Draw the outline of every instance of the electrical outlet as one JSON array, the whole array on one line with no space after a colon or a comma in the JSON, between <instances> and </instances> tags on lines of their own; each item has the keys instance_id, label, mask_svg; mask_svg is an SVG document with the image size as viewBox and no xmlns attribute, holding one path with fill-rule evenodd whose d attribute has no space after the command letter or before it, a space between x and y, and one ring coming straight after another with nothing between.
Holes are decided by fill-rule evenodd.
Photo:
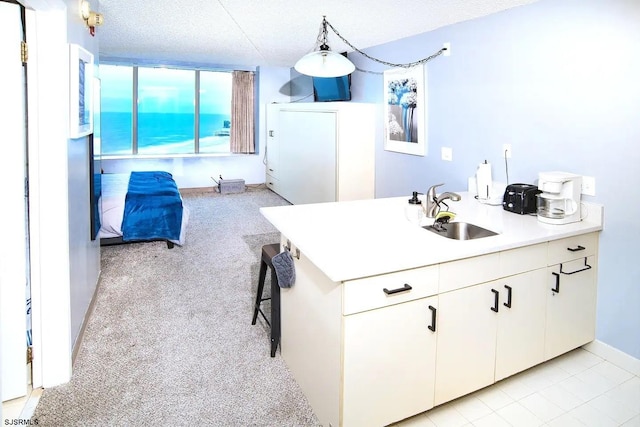
<instances>
[{"instance_id":1,"label":"electrical outlet","mask_svg":"<svg viewBox=\"0 0 640 427\"><path fill-rule=\"evenodd\" d=\"M582 179L582 184L581 193L585 195L594 196L596 195L595 190L595 178L593 177L587 176L583 176Z\"/></svg>"},{"instance_id":2,"label":"electrical outlet","mask_svg":"<svg viewBox=\"0 0 640 427\"><path fill-rule=\"evenodd\" d=\"M447 42L443 44L443 48L446 49L443 53L444 56L450 56L451 54L451 43L449 42Z\"/></svg>"},{"instance_id":3,"label":"electrical outlet","mask_svg":"<svg viewBox=\"0 0 640 427\"><path fill-rule=\"evenodd\" d=\"M511 144L503 144L502 150L501 157L506 158L511 158L512 156L512 148Z\"/></svg>"},{"instance_id":4,"label":"electrical outlet","mask_svg":"<svg viewBox=\"0 0 640 427\"><path fill-rule=\"evenodd\" d=\"M441 147L441 156L442 160L448 161L452 161L452 148L448 147Z\"/></svg>"}]
</instances>

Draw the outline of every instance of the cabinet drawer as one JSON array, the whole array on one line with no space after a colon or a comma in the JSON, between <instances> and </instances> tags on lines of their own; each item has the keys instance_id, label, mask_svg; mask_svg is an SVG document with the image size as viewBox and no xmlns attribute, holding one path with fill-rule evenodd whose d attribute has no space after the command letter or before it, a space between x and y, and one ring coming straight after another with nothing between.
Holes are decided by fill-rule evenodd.
<instances>
[{"instance_id":1,"label":"cabinet drawer","mask_svg":"<svg viewBox=\"0 0 640 427\"><path fill-rule=\"evenodd\" d=\"M495 253L444 263L440 265L440 275L439 292L442 293L489 281L494 280L500 277L500 253Z\"/></svg>"},{"instance_id":2,"label":"cabinet drawer","mask_svg":"<svg viewBox=\"0 0 640 427\"><path fill-rule=\"evenodd\" d=\"M343 283L343 314L347 315L409 301L437 294L438 290L438 266L431 266L348 281Z\"/></svg>"},{"instance_id":3,"label":"cabinet drawer","mask_svg":"<svg viewBox=\"0 0 640 427\"><path fill-rule=\"evenodd\" d=\"M581 235L548 242L548 265L552 265L576 259L587 257L597 253L598 237L597 233L591 233L587 234Z\"/></svg>"},{"instance_id":4,"label":"cabinet drawer","mask_svg":"<svg viewBox=\"0 0 640 427\"><path fill-rule=\"evenodd\" d=\"M542 268L546 268L547 254L547 243L540 243L540 244L504 251L500 253L500 277L505 277Z\"/></svg>"},{"instance_id":5,"label":"cabinet drawer","mask_svg":"<svg viewBox=\"0 0 640 427\"><path fill-rule=\"evenodd\" d=\"M266 177L266 186L272 190L277 192L279 189L279 182L278 178L275 178L274 176L267 174Z\"/></svg>"}]
</instances>

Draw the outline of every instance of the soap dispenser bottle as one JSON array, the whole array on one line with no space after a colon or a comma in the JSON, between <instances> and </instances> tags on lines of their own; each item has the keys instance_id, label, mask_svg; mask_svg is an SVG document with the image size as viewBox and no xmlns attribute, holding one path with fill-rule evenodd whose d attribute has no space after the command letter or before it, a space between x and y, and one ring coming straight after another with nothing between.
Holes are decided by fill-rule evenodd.
<instances>
[{"instance_id":1,"label":"soap dispenser bottle","mask_svg":"<svg viewBox=\"0 0 640 427\"><path fill-rule=\"evenodd\" d=\"M411 198L408 201L408 203L405 207L405 215L407 220L419 226L424 216L424 210L421 201L418 197L418 192L414 191Z\"/></svg>"}]
</instances>

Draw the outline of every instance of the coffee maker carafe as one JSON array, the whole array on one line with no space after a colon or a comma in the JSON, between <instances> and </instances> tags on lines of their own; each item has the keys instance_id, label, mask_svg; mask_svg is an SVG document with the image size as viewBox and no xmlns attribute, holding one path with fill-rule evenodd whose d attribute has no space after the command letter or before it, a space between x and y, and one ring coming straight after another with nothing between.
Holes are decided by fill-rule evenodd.
<instances>
[{"instance_id":1,"label":"coffee maker carafe","mask_svg":"<svg viewBox=\"0 0 640 427\"><path fill-rule=\"evenodd\" d=\"M565 172L539 172L538 189L542 191L537 197L537 217L540 222L555 224L564 224L581 221L581 192L582 176Z\"/></svg>"}]
</instances>

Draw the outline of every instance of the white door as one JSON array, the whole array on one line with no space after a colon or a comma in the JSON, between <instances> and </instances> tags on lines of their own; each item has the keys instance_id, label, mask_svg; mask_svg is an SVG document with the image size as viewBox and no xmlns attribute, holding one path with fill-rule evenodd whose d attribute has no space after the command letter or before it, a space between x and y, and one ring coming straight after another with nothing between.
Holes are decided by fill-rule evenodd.
<instances>
[{"instance_id":1,"label":"white door","mask_svg":"<svg viewBox=\"0 0 640 427\"><path fill-rule=\"evenodd\" d=\"M562 271L559 265L548 268L546 333L544 359L548 360L573 349L592 341L595 337L597 285L596 278L596 259L594 255L584 259L573 260L562 264Z\"/></svg>"},{"instance_id":2,"label":"white door","mask_svg":"<svg viewBox=\"0 0 640 427\"><path fill-rule=\"evenodd\" d=\"M434 379L436 359L436 332L429 329L429 325L436 328L434 318L438 297L430 297L346 316L344 322L344 348L343 425L364 425L389 424L430 409L434 406ZM400 391L411 390L408 394Z\"/></svg>"},{"instance_id":3,"label":"white door","mask_svg":"<svg viewBox=\"0 0 640 427\"><path fill-rule=\"evenodd\" d=\"M0 67L2 74L0 81L0 139L1 146L0 167L0 200L2 200L3 228L2 244L0 244L0 294L1 308L0 313L1 381L3 401L27 395L26 341L26 309L27 269L25 183L25 148L26 144L24 95L25 89L24 72L20 57L22 34L23 34L20 9L18 5L0 1Z\"/></svg>"},{"instance_id":4,"label":"white door","mask_svg":"<svg viewBox=\"0 0 640 427\"><path fill-rule=\"evenodd\" d=\"M546 277L546 269L539 269L533 271L513 276L497 281L496 289L500 291L495 374L495 382L543 362L545 333Z\"/></svg>"},{"instance_id":5,"label":"white door","mask_svg":"<svg viewBox=\"0 0 640 427\"><path fill-rule=\"evenodd\" d=\"M498 314L495 310L499 302L495 292L499 292L495 281L444 293L439 295L436 368L435 405L441 404L493 383L494 379L497 322Z\"/></svg>"},{"instance_id":6,"label":"white door","mask_svg":"<svg viewBox=\"0 0 640 427\"><path fill-rule=\"evenodd\" d=\"M279 117L279 145L280 157L279 162L280 172L279 177L283 197L294 204L329 202L336 201L336 148L337 116L335 112L327 111L299 111L281 110Z\"/></svg>"}]
</instances>

